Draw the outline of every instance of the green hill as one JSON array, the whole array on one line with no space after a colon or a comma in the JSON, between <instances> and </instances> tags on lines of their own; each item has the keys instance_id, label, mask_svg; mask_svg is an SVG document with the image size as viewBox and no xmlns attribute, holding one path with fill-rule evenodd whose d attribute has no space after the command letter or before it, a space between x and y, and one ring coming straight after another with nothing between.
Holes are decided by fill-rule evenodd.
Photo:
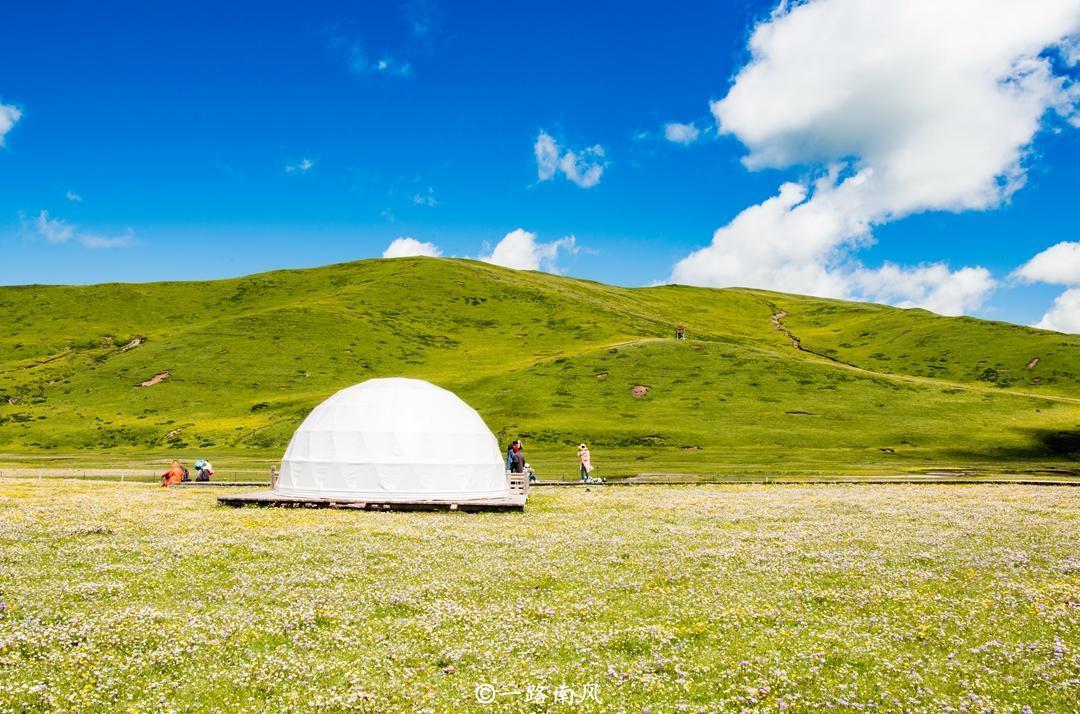
<instances>
[{"instance_id":1,"label":"green hill","mask_svg":"<svg viewBox=\"0 0 1080 714\"><path fill-rule=\"evenodd\" d=\"M374 376L418 376L453 390L478 409L501 440L523 434L531 462L546 476L573 476L576 443L588 441L603 472L789 473L892 472L948 465L1016 469L1075 467L1080 456L1080 337L967 318L947 318L920 311L743 289L714 290L676 286L627 289L539 273L513 271L466 260L416 258L368 261L210 282L0 287L0 452L11 454L81 454L84 460L145 457L277 458L308 410L338 389ZM674 340L674 325L686 325L688 340Z\"/></svg>"}]
</instances>

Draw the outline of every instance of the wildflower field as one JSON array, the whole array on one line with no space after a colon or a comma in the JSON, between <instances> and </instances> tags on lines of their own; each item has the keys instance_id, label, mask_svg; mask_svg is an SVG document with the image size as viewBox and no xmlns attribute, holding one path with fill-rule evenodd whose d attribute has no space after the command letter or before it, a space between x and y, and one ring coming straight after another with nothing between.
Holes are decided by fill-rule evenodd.
<instances>
[{"instance_id":1,"label":"wildflower field","mask_svg":"<svg viewBox=\"0 0 1080 714\"><path fill-rule=\"evenodd\" d=\"M8 479L0 482L0 711L266 711L358 709L368 711L995 711L1076 712L1080 698L1080 492L1076 488L1005 485L643 486L535 489L522 514L402 513L226 508L215 505L219 489L162 489L139 483Z\"/></svg>"}]
</instances>

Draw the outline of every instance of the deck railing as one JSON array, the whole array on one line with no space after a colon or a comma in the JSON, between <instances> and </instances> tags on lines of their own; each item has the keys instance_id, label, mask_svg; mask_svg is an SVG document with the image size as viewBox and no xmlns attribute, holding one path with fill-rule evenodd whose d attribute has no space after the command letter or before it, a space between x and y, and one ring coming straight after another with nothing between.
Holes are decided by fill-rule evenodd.
<instances>
[{"instance_id":1,"label":"deck railing","mask_svg":"<svg viewBox=\"0 0 1080 714\"><path fill-rule=\"evenodd\" d=\"M527 496L529 486L529 482L527 474L523 473L508 472L506 472L508 484L508 489L511 496L520 495Z\"/></svg>"}]
</instances>

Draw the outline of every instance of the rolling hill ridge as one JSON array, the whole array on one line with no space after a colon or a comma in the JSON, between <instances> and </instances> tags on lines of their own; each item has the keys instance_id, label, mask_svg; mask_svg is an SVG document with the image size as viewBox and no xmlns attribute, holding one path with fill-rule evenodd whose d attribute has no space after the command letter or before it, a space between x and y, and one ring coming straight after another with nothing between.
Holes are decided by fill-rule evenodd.
<instances>
[{"instance_id":1,"label":"rolling hill ridge","mask_svg":"<svg viewBox=\"0 0 1080 714\"><path fill-rule=\"evenodd\" d=\"M604 472L880 472L948 466L1072 469L1080 455L1080 337L970 318L945 318L927 312L745 289L718 290L673 286L631 289L455 259L410 258L363 261L306 270L286 270L221 281L0 288L0 317L8 328L0 338L0 452L24 453L256 455L276 459L306 412L339 388L376 376L418 376L453 390L478 410L501 440L524 435L530 458L541 473L571 475L576 443L587 440ZM688 340L674 340L675 325L686 325Z\"/></svg>"}]
</instances>

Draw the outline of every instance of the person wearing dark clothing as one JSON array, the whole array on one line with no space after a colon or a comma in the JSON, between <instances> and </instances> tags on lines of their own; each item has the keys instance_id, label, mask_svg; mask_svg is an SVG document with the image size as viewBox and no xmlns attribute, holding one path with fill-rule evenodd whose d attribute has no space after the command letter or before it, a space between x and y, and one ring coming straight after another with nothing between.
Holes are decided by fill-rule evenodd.
<instances>
[{"instance_id":1,"label":"person wearing dark clothing","mask_svg":"<svg viewBox=\"0 0 1080 714\"><path fill-rule=\"evenodd\" d=\"M511 471L514 473L524 473L525 469L525 460L523 452L520 448L513 453Z\"/></svg>"},{"instance_id":2,"label":"person wearing dark clothing","mask_svg":"<svg viewBox=\"0 0 1080 714\"><path fill-rule=\"evenodd\" d=\"M508 446L506 464L506 471L514 471L514 455L522 450L521 440L515 440Z\"/></svg>"}]
</instances>

